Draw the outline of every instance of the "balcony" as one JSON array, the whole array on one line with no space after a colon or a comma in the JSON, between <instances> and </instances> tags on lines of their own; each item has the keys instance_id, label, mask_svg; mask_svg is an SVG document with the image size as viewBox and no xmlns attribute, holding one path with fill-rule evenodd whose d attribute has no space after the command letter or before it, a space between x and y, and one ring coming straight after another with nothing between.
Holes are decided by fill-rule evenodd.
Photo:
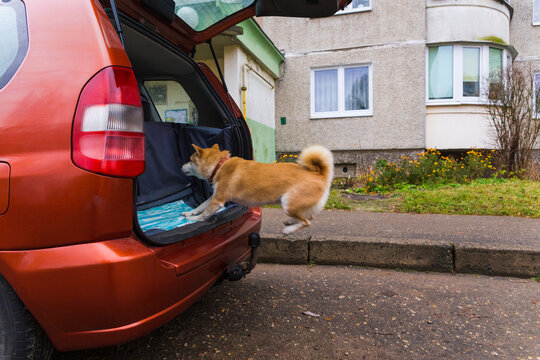
<instances>
[{"instance_id":1,"label":"balcony","mask_svg":"<svg viewBox=\"0 0 540 360\"><path fill-rule=\"evenodd\" d=\"M508 44L510 41L510 23L512 16L513 10L508 1L500 0L426 0L427 24L427 44L451 42L476 41L494 41Z\"/></svg>"}]
</instances>

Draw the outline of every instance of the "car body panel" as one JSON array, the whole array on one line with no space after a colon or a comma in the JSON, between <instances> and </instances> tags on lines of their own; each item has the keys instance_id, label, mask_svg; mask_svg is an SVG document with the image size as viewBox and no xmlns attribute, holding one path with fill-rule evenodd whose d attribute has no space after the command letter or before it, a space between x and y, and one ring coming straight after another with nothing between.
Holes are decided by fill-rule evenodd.
<instances>
[{"instance_id":1,"label":"car body panel","mask_svg":"<svg viewBox=\"0 0 540 360\"><path fill-rule=\"evenodd\" d=\"M153 248L146 246L133 236L113 240L46 249L0 252L0 270L49 336L56 348L63 351L112 345L134 339L162 325L184 310L197 299L222 275L228 264L241 261L249 255L248 236L252 231L259 231L261 224L261 209L253 209L245 214L236 226L224 225L229 231L220 236L201 235L170 246Z\"/></svg>"},{"instance_id":2,"label":"car body panel","mask_svg":"<svg viewBox=\"0 0 540 360\"><path fill-rule=\"evenodd\" d=\"M30 43L27 55L15 76L1 92L0 143L0 161L10 163L10 209L0 217L0 227L2 234L0 241L0 250L31 249L110 239L129 235L132 230L132 188L133 180L107 177L82 171L71 162L71 128L78 97L86 82L102 68L112 65L131 66L110 21L97 1L55 2L27 1L26 6ZM54 13L57 20L53 21L42 13Z\"/></svg>"}]
</instances>

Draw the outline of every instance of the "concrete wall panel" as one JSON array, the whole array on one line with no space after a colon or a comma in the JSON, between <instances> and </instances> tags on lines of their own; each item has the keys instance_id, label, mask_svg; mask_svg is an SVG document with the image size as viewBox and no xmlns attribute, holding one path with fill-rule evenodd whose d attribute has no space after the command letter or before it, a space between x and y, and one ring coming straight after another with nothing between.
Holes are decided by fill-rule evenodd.
<instances>
[{"instance_id":1,"label":"concrete wall panel","mask_svg":"<svg viewBox=\"0 0 540 360\"><path fill-rule=\"evenodd\" d=\"M311 143L321 143L333 150L390 149L424 148L425 92L425 55L425 43L410 45L374 47L347 51L316 53L308 55L286 57L284 74L277 84L276 95L276 125L277 151L298 151ZM371 63L373 71L373 115L360 117L321 119L310 119L310 68L320 66L349 65ZM286 117L287 125L281 125L280 117Z\"/></svg>"}]
</instances>

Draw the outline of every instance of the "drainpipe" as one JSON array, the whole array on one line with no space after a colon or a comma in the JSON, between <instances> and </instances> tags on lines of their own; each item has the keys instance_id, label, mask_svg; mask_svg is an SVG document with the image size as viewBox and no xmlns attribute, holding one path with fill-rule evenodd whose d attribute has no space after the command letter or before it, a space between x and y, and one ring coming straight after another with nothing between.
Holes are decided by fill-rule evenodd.
<instances>
[{"instance_id":1,"label":"drainpipe","mask_svg":"<svg viewBox=\"0 0 540 360\"><path fill-rule=\"evenodd\" d=\"M266 83L273 89L276 87L272 84L255 69L253 67L246 63L244 63L242 67L242 85L241 89L242 93L243 113L244 119L247 119L246 114L246 101L245 92L247 91L246 82L245 78L246 68L254 73Z\"/></svg>"}]
</instances>

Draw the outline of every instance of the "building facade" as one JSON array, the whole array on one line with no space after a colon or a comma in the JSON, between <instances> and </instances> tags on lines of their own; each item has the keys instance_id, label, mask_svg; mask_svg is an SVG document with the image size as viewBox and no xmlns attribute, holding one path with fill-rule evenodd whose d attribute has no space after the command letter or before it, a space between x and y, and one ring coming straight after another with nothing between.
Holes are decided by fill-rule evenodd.
<instances>
[{"instance_id":1,"label":"building facade","mask_svg":"<svg viewBox=\"0 0 540 360\"><path fill-rule=\"evenodd\" d=\"M283 56L253 19L248 19L218 35L212 41L216 56L228 89L231 96L242 112L249 126L253 142L254 158L258 162L273 163L276 157L275 106L275 95L276 81L280 74L280 67L284 60ZM208 44L201 44L196 47L195 60L206 64L219 79L219 72Z\"/></svg>"},{"instance_id":2,"label":"building facade","mask_svg":"<svg viewBox=\"0 0 540 360\"><path fill-rule=\"evenodd\" d=\"M489 122L485 110L485 84L489 73L503 67L510 61L529 62L540 74L540 0L514 0L510 3L503 0L401 0L354 0L345 10L329 18L315 19L271 18L258 19L262 27L285 57L282 76L276 86L276 147L278 152L297 152L310 143L320 143L330 148L335 156L337 175L355 175L359 169L370 166L377 157L395 158L416 153L427 148L455 151L476 147L492 148Z\"/></svg>"}]
</instances>

